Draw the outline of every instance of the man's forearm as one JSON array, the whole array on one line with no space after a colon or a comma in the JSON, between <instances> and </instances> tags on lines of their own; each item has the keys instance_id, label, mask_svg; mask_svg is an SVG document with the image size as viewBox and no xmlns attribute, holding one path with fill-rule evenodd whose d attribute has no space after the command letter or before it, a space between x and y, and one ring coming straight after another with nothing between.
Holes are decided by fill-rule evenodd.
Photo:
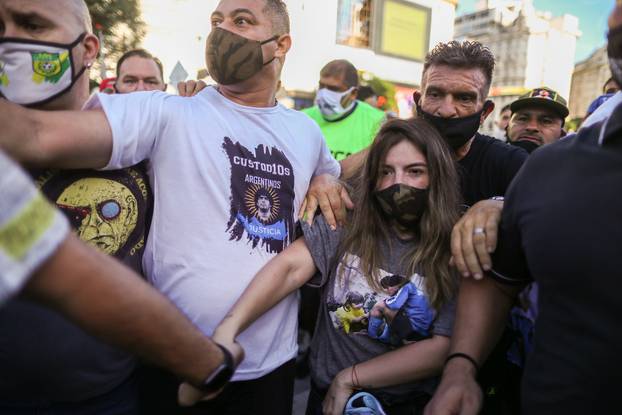
<instances>
[{"instance_id":1,"label":"man's forearm","mask_svg":"<svg viewBox=\"0 0 622 415\"><path fill-rule=\"evenodd\" d=\"M217 346L206 337L170 302L146 283L137 275L113 259L87 246L71 235L61 246L54 257L44 264L25 287L25 292L64 314L91 333L168 369L195 384L200 384L222 360L222 353Z\"/></svg>"},{"instance_id":2,"label":"man's forearm","mask_svg":"<svg viewBox=\"0 0 622 415\"><path fill-rule=\"evenodd\" d=\"M112 150L112 131L105 115L102 111L41 111L26 109L0 98L0 148L22 164L33 167L80 168L102 168L108 163Z\"/></svg>"},{"instance_id":3,"label":"man's forearm","mask_svg":"<svg viewBox=\"0 0 622 415\"><path fill-rule=\"evenodd\" d=\"M369 149L365 149L351 155L344 159L339 162L341 166L341 172L340 179L346 180L353 176L359 168L363 165L368 153Z\"/></svg>"},{"instance_id":4,"label":"man's forearm","mask_svg":"<svg viewBox=\"0 0 622 415\"><path fill-rule=\"evenodd\" d=\"M460 290L458 300L455 323L451 342L450 353L464 353L473 358L480 364L486 359L502 332L507 320L508 313L519 290L519 287L502 287L488 276L479 281L467 278L461 280Z\"/></svg>"},{"instance_id":5,"label":"man's forearm","mask_svg":"<svg viewBox=\"0 0 622 415\"><path fill-rule=\"evenodd\" d=\"M215 339L225 336L229 342L256 320L282 300L307 282L314 274L316 270L313 260L303 238L299 238L284 251L272 259L258 272L249 285L220 324L215 333Z\"/></svg>"}]
</instances>

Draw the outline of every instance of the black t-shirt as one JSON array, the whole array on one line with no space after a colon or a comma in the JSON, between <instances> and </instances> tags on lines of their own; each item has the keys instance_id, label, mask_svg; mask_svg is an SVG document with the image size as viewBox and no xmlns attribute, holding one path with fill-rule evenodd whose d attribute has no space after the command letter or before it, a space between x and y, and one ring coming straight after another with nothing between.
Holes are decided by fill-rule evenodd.
<instances>
[{"instance_id":1,"label":"black t-shirt","mask_svg":"<svg viewBox=\"0 0 622 415\"><path fill-rule=\"evenodd\" d=\"M606 127L601 123L580 131L578 135L544 147L533 153L510 187L503 212L499 244L493 257L494 275L498 281L511 284L536 280L539 285L539 314L535 329L534 349L527 361L523 385L523 413L532 415L620 413L622 408L622 280L622 107L618 106ZM599 137L603 138L603 145L599 144Z\"/></svg>"},{"instance_id":2,"label":"black t-shirt","mask_svg":"<svg viewBox=\"0 0 622 415\"><path fill-rule=\"evenodd\" d=\"M464 203L470 206L479 201L496 196L503 196L512 180L528 156L527 152L520 148L512 146L491 137L477 133L466 156L458 162L461 183L461 187Z\"/></svg>"},{"instance_id":3,"label":"black t-shirt","mask_svg":"<svg viewBox=\"0 0 622 415\"><path fill-rule=\"evenodd\" d=\"M131 356L92 337L54 311L21 299L16 299L7 303L0 313L0 401L7 402L79 402L108 392L129 377L135 365ZM144 165L140 164L131 168L108 172L88 170L32 172L34 180L46 196L66 214L79 237L84 241L115 257L140 274L142 258L152 207L152 196Z\"/></svg>"}]
</instances>

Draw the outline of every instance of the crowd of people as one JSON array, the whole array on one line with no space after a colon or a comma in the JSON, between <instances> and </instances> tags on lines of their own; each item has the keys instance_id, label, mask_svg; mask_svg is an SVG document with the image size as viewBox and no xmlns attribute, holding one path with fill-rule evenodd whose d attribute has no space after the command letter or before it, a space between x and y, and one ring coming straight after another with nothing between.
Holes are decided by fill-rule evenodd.
<instances>
[{"instance_id":1,"label":"crowd of people","mask_svg":"<svg viewBox=\"0 0 622 415\"><path fill-rule=\"evenodd\" d=\"M302 111L285 108L275 99L291 41L288 10L283 0L221 0L211 15L205 62L215 85L192 81L177 84L178 95L167 94L162 62L144 49L129 50L118 60L115 77L103 80L97 94L89 94L89 73L100 47L84 0L0 0L0 403L0 415L149 414L291 414L298 352L299 324L313 334L308 355L310 380L306 414L383 414L396 415L616 413L618 405L621 302L617 299L622 253L615 241L622 236L618 186L622 181L620 86L622 82L622 2L616 1L609 19L608 52L612 74L576 134L564 130L569 111L566 99L546 85L530 90L501 110L495 138L477 132L495 107L488 98L496 59L486 45L471 41L439 42L426 55L412 119L395 119L377 108L377 93L360 83L357 68L345 59L330 60L320 71L315 106Z\"/></svg>"}]
</instances>

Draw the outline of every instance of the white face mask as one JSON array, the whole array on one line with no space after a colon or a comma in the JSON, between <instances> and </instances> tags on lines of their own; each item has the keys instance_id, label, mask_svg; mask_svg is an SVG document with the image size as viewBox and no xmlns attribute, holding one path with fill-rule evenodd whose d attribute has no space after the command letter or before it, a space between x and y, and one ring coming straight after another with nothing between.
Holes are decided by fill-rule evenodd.
<instances>
[{"instance_id":1,"label":"white face mask","mask_svg":"<svg viewBox=\"0 0 622 415\"><path fill-rule=\"evenodd\" d=\"M76 75L71 51L87 35L83 33L73 42L69 44L63 44L16 38L0 38L0 95L14 103L26 106L40 105L48 102L69 91L73 85L86 69L84 66Z\"/></svg>"},{"instance_id":2,"label":"white face mask","mask_svg":"<svg viewBox=\"0 0 622 415\"><path fill-rule=\"evenodd\" d=\"M319 89L316 95L315 102L323 116L326 120L331 121L338 119L353 108L356 102L357 101L353 99L351 103L345 108L341 104L343 98L349 94L354 90L354 86L345 91L340 93L324 88Z\"/></svg>"}]
</instances>

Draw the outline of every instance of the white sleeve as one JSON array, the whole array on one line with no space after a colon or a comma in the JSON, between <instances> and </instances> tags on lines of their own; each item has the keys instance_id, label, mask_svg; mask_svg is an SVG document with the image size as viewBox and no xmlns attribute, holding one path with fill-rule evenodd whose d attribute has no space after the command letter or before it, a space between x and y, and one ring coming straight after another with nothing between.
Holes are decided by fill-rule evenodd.
<instances>
[{"instance_id":1,"label":"white sleeve","mask_svg":"<svg viewBox=\"0 0 622 415\"><path fill-rule=\"evenodd\" d=\"M104 170L110 170L130 167L150 157L166 124L164 105L167 99L171 96L162 92L136 92L127 94L97 94L87 103L88 108L101 107L105 113L111 128L113 137L113 148L110 160Z\"/></svg>"},{"instance_id":2,"label":"white sleeve","mask_svg":"<svg viewBox=\"0 0 622 415\"><path fill-rule=\"evenodd\" d=\"M47 201L43 195L39 192L26 174L12 161L0 151L0 221L0 304L19 291L34 271L53 254L66 237L69 231L69 225L65 217Z\"/></svg>"},{"instance_id":3,"label":"white sleeve","mask_svg":"<svg viewBox=\"0 0 622 415\"><path fill-rule=\"evenodd\" d=\"M327 146L326 141L319 128L316 126L320 140L321 146L317 165L313 175L316 176L323 174L329 174L337 178L339 178L341 174L341 165L336 160L331 153Z\"/></svg>"}]
</instances>

